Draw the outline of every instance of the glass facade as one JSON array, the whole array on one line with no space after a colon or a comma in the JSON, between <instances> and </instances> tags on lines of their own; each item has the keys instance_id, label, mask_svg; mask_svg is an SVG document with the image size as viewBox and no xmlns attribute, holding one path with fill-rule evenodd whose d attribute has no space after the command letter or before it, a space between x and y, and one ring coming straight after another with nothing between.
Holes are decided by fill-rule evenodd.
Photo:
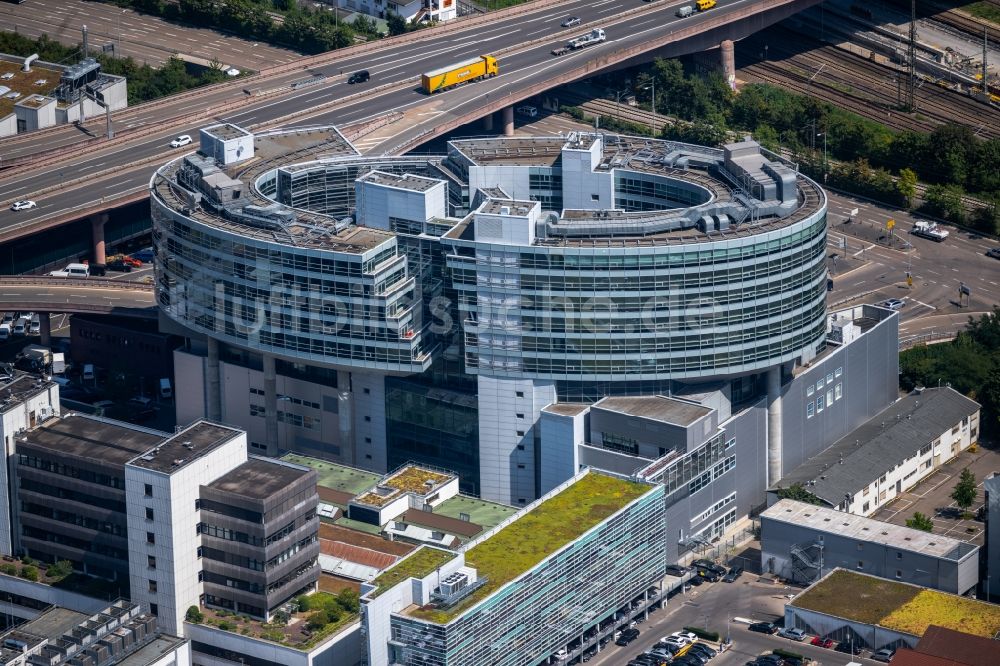
<instances>
[{"instance_id":1,"label":"glass facade","mask_svg":"<svg viewBox=\"0 0 1000 666\"><path fill-rule=\"evenodd\" d=\"M388 450L388 469L395 469L408 462L416 461L459 474L461 492L476 496L480 494L479 482L478 413L476 397L476 384L467 377L449 375L446 382L430 382L405 378L390 377L386 379L386 419Z\"/></svg>"},{"instance_id":2,"label":"glass facade","mask_svg":"<svg viewBox=\"0 0 1000 666\"><path fill-rule=\"evenodd\" d=\"M527 666L541 663L563 646L609 617L663 578L665 563L663 488L655 485L643 496L446 625L441 625L398 614L391 616L390 662L405 666Z\"/></svg>"},{"instance_id":3,"label":"glass facade","mask_svg":"<svg viewBox=\"0 0 1000 666\"><path fill-rule=\"evenodd\" d=\"M183 325L234 345L295 360L327 365L342 364L390 371L421 372L431 364L420 330L413 325L415 281L394 237L386 234L383 241L364 251L352 252L298 247L251 238L185 216L152 197L154 247L157 255L156 270L157 298L162 311Z\"/></svg>"},{"instance_id":4,"label":"glass facade","mask_svg":"<svg viewBox=\"0 0 1000 666\"><path fill-rule=\"evenodd\" d=\"M764 234L729 240L674 246L630 247L626 244L605 248L507 246L464 240L444 240L454 247L448 257L464 330L467 371L503 377L587 381L630 381L704 377L753 372L799 357L804 349L818 345L825 337L826 278L826 219L823 210L775 234Z\"/></svg>"}]
</instances>

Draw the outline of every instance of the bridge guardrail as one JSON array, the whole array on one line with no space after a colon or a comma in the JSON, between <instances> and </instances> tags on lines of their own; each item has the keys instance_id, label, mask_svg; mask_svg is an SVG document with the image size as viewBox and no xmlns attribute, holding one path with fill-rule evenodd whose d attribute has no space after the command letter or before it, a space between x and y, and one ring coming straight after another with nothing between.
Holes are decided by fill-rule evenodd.
<instances>
[{"instance_id":1,"label":"bridge guardrail","mask_svg":"<svg viewBox=\"0 0 1000 666\"><path fill-rule=\"evenodd\" d=\"M112 288L121 290L142 291L153 291L153 285L145 283L124 281L110 278L94 277L60 277L38 276L0 276L0 286L39 286Z\"/></svg>"}]
</instances>

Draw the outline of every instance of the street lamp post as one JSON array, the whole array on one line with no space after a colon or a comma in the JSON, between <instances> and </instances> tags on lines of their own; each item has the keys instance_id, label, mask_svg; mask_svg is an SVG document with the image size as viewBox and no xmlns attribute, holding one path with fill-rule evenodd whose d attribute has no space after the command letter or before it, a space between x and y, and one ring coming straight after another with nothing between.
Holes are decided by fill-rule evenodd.
<instances>
[{"instance_id":1,"label":"street lamp post","mask_svg":"<svg viewBox=\"0 0 1000 666\"><path fill-rule=\"evenodd\" d=\"M129 10L124 9L117 15L118 33L118 41L117 48L116 57L120 58L122 57L121 50L121 16Z\"/></svg>"},{"instance_id":2,"label":"street lamp post","mask_svg":"<svg viewBox=\"0 0 1000 666\"><path fill-rule=\"evenodd\" d=\"M827 146L827 138L828 132L824 131L824 132L815 134L817 137L822 136L823 138L823 171L824 183L826 180L828 168L828 162L827 155L828 157Z\"/></svg>"}]
</instances>

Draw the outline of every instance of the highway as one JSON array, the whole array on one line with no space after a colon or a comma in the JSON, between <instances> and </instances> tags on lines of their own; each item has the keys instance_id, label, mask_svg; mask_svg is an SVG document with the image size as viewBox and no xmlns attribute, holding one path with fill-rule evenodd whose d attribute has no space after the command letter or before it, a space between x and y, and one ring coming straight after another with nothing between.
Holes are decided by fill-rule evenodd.
<instances>
[{"instance_id":1,"label":"highway","mask_svg":"<svg viewBox=\"0 0 1000 666\"><path fill-rule=\"evenodd\" d=\"M157 318L152 285L104 278L59 278L23 276L0 276L0 310L5 311L26 311L52 313L93 313L150 318Z\"/></svg>"},{"instance_id":2,"label":"highway","mask_svg":"<svg viewBox=\"0 0 1000 666\"><path fill-rule=\"evenodd\" d=\"M357 53L310 71L310 75L327 75L336 79L275 98L266 98L245 108L214 118L251 128L272 123L287 125L343 124L379 116L389 111L425 107L426 113L394 141L430 136L427 128L442 130L489 108L502 108L567 77L598 71L601 61L613 62L619 52L637 53L671 41L673 31L706 30L742 13L767 10L786 4L807 6L812 0L769 1L755 0L724 0L712 11L684 19L675 17L676 9L688 2L639 2L635 0L601 0L595 3L576 0L509 18L492 26L444 33L421 41L396 44L390 39L374 52ZM139 200L154 168L185 151L168 149L168 140L180 133L195 135L210 119L202 119L191 125L165 128L136 140L72 154L58 164L6 177L0 184L0 202L30 197L38 202L36 210L16 212L0 209L0 242L49 226L54 226L132 195L132 200ZM418 87L418 77L425 70L484 53L497 53L516 48L500 55L500 75L494 79L454 89L429 98ZM608 42L560 57L551 56L550 50L592 27L606 28ZM372 72L372 81L363 88L382 88L367 95L350 95L361 87L347 85L340 74L363 68ZM569 15L580 16L584 25L568 30L560 27L560 22ZM200 99L186 99L185 104L198 106ZM125 165L146 160L130 169Z\"/></svg>"}]
</instances>

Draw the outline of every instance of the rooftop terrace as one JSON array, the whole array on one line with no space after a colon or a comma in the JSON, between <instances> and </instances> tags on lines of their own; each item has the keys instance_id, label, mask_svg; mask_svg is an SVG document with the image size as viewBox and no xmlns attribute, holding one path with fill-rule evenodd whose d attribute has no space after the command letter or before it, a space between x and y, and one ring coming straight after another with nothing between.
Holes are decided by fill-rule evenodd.
<instances>
[{"instance_id":1,"label":"rooftop terrace","mask_svg":"<svg viewBox=\"0 0 1000 666\"><path fill-rule=\"evenodd\" d=\"M408 465L378 481L374 487L354 498L357 503L378 507L385 505L406 493L415 493L422 496L433 492L449 481L455 479L455 475L438 472L414 465Z\"/></svg>"},{"instance_id":2,"label":"rooftop terrace","mask_svg":"<svg viewBox=\"0 0 1000 666\"><path fill-rule=\"evenodd\" d=\"M931 624L990 638L1000 632L1000 607L988 603L842 569L836 569L793 599L790 605L868 624L874 624L920 637Z\"/></svg>"},{"instance_id":3,"label":"rooftop terrace","mask_svg":"<svg viewBox=\"0 0 1000 666\"><path fill-rule=\"evenodd\" d=\"M445 609L427 607L408 610L411 616L437 623L446 623L486 598L506 584L525 573L551 555L652 489L651 486L592 472L586 474L567 487L525 510L511 523L478 541L471 542L465 551L465 564L476 569L478 577L487 579L485 584L453 607Z\"/></svg>"}]
</instances>

